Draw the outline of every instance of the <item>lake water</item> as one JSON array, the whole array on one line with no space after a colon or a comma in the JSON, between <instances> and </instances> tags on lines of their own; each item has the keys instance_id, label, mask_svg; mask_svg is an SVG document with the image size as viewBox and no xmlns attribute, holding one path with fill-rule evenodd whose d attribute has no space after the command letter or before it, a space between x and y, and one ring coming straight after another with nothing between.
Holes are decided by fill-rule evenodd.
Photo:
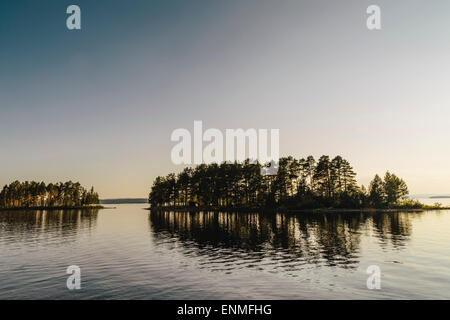
<instances>
[{"instance_id":1,"label":"lake water","mask_svg":"<svg viewBox=\"0 0 450 320\"><path fill-rule=\"evenodd\" d=\"M450 299L450 211L443 211L364 214L347 213L287 215L283 214L181 213L148 213L142 204L134 205L117 205L116 209L87 212L74 211L0 212L0 299L433 299ZM66 286L68 265L78 265L81 269L81 290L69 291ZM367 267L375 265L381 269L381 290L369 290L366 285Z\"/></svg>"}]
</instances>

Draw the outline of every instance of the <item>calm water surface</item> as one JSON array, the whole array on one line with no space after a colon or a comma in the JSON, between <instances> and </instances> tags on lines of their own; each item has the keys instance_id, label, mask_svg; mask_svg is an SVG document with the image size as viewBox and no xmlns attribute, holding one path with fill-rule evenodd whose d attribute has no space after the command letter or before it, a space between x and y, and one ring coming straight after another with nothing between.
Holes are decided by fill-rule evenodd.
<instances>
[{"instance_id":1,"label":"calm water surface","mask_svg":"<svg viewBox=\"0 0 450 320\"><path fill-rule=\"evenodd\" d=\"M73 211L0 212L0 299L428 299L450 299L450 211L436 211L420 213L340 214L265 215L261 214L203 213L150 213L143 209L145 205L117 205L117 209L88 212ZM66 268L70 265L81 266L82 290L70 291L66 288ZM378 265L382 270L381 290L368 290L366 268L371 265Z\"/></svg>"}]
</instances>

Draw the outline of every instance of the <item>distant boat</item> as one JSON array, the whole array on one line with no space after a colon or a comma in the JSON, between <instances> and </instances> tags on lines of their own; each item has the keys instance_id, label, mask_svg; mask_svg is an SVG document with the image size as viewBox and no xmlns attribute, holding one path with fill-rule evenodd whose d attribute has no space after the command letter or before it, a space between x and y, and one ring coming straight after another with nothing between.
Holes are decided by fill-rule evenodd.
<instances>
[{"instance_id":1,"label":"distant boat","mask_svg":"<svg viewBox=\"0 0 450 320\"><path fill-rule=\"evenodd\" d=\"M445 199L450 198L450 196L444 195L442 196L431 196L428 198L433 199Z\"/></svg>"}]
</instances>

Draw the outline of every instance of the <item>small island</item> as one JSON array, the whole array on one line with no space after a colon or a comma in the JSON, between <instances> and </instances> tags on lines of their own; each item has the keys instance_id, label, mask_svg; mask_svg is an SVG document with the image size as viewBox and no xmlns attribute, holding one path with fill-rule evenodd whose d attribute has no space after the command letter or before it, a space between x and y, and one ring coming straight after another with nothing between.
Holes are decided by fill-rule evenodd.
<instances>
[{"instance_id":1,"label":"small island","mask_svg":"<svg viewBox=\"0 0 450 320\"><path fill-rule=\"evenodd\" d=\"M72 181L47 184L43 182L28 181L24 182L15 181L8 185L5 185L0 193L0 210L50 210L73 209L101 209L104 207L99 204L99 197L92 186L90 191L81 186L79 182L72 182Z\"/></svg>"},{"instance_id":2,"label":"small island","mask_svg":"<svg viewBox=\"0 0 450 320\"><path fill-rule=\"evenodd\" d=\"M247 160L243 162L202 164L194 168L186 168L177 175L172 173L164 177L159 176L155 179L149 195L150 210L199 211L205 210L214 211L258 211L273 210L289 212L297 212L317 210L326 211L347 211L378 210L382 211L405 210L445 209L438 203L429 206L408 198L408 188L404 180L392 173L386 172L383 178L376 174L368 187L356 185L356 174L349 162L339 155L334 158L324 155L316 161L312 155L299 160L290 156L279 159L279 167L276 174L266 175L262 173L263 165Z\"/></svg>"}]
</instances>

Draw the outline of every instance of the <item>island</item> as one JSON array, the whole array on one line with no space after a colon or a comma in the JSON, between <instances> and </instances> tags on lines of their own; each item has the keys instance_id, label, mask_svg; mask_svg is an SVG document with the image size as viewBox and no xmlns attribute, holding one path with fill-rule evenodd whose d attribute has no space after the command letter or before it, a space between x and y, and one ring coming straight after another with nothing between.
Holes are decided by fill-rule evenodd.
<instances>
[{"instance_id":1,"label":"island","mask_svg":"<svg viewBox=\"0 0 450 320\"><path fill-rule=\"evenodd\" d=\"M149 194L150 210L200 211L204 210L215 211L258 211L271 210L290 212L296 212L316 210L329 211L338 210L342 211L381 210L385 211L406 209L410 210L443 209L440 204L429 206L408 198L408 187L404 180L387 171L382 179L377 173L368 187L357 185L355 172L349 162L339 155L331 159L326 154L316 160L312 155L298 160L291 156L281 158L278 163L278 171L273 174L265 174L263 165L248 159L242 162L202 164L194 168L188 167L178 174L172 173L164 177L158 176L155 180Z\"/></svg>"},{"instance_id":2,"label":"island","mask_svg":"<svg viewBox=\"0 0 450 320\"><path fill-rule=\"evenodd\" d=\"M101 209L104 207L99 204L99 197L92 186L89 191L81 186L79 182L72 182L72 181L47 184L43 182L27 181L23 182L15 181L8 185L5 185L0 193L0 210L36 210L43 209L47 210L62 209Z\"/></svg>"}]
</instances>

